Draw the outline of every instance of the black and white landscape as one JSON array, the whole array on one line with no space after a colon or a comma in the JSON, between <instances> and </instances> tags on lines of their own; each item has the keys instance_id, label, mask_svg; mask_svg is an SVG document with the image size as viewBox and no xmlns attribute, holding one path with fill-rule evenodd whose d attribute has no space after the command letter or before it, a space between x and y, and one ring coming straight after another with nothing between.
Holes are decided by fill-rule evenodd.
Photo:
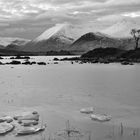
<instances>
[{"instance_id":1,"label":"black and white landscape","mask_svg":"<svg viewBox=\"0 0 140 140\"><path fill-rule=\"evenodd\" d=\"M140 0L134 0L71 0L0 0L0 139L5 140L140 140L140 135L140 67Z\"/></svg>"},{"instance_id":2,"label":"black and white landscape","mask_svg":"<svg viewBox=\"0 0 140 140\"><path fill-rule=\"evenodd\" d=\"M131 34L131 30L134 29L139 29L139 24L137 24L132 20L124 20L124 19L103 30L98 31L94 31L95 29L88 26L76 25L75 25L68 23L64 23L58 24L50 28L45 31L40 35L34 39L33 40L29 40L20 38L0 38L0 42L2 51L2 55L11 55L23 54L28 55L28 53L32 54L33 55L45 55L52 51L57 54L56 52L60 52L60 55L62 50L70 53L71 54L75 54L79 55L87 52L92 50L96 48L105 48L109 47L116 48L124 50L129 50L134 49L135 44L135 40Z\"/></svg>"}]
</instances>

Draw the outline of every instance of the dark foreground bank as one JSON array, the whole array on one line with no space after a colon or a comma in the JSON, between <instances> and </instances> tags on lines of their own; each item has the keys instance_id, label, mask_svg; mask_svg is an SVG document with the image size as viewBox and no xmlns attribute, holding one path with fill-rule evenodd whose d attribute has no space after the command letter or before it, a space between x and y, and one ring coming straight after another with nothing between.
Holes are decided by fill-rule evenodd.
<instances>
[{"instance_id":1,"label":"dark foreground bank","mask_svg":"<svg viewBox=\"0 0 140 140\"><path fill-rule=\"evenodd\" d=\"M126 65L128 64L133 65L133 63L140 63L140 49L132 50L123 50L116 48L99 48L95 49L84 54L79 57L71 58L65 58L60 60L63 61L80 61L80 63L106 63L104 64L113 63L123 63L121 64Z\"/></svg>"}]
</instances>

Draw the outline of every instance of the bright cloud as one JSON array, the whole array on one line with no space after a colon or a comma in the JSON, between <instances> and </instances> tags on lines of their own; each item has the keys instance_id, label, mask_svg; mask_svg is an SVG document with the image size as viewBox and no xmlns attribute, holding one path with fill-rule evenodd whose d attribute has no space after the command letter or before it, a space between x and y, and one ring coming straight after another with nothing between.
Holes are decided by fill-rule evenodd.
<instances>
[{"instance_id":1,"label":"bright cloud","mask_svg":"<svg viewBox=\"0 0 140 140\"><path fill-rule=\"evenodd\" d=\"M129 17L133 18L140 17L140 11L138 12L126 13L122 14L122 16Z\"/></svg>"}]
</instances>

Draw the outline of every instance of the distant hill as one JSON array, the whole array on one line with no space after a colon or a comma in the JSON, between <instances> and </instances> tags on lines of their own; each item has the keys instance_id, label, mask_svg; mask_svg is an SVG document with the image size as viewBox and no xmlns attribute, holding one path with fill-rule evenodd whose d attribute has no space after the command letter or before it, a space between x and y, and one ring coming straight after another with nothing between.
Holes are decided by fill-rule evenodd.
<instances>
[{"instance_id":1,"label":"distant hill","mask_svg":"<svg viewBox=\"0 0 140 140\"><path fill-rule=\"evenodd\" d=\"M13 44L21 46L26 44L26 43L30 41L30 40L25 39L21 38L16 38L4 37L0 37L0 45L4 46L5 47L10 44Z\"/></svg>"},{"instance_id":2,"label":"distant hill","mask_svg":"<svg viewBox=\"0 0 140 140\"><path fill-rule=\"evenodd\" d=\"M82 54L79 60L89 60L87 61L96 63L100 62L107 63L114 62L133 62L140 63L140 51L139 47L137 50L123 50L116 48L97 48L95 49L90 51L86 53ZM130 64L128 63L123 63L126 64Z\"/></svg>"},{"instance_id":3,"label":"distant hill","mask_svg":"<svg viewBox=\"0 0 140 140\"><path fill-rule=\"evenodd\" d=\"M2 45L0 45L0 49L4 49L4 46Z\"/></svg>"},{"instance_id":4,"label":"distant hill","mask_svg":"<svg viewBox=\"0 0 140 140\"><path fill-rule=\"evenodd\" d=\"M130 38L132 37L130 33L132 29L136 29L134 28L139 29L140 29L140 25L135 22L136 21L130 20L126 20L124 19L120 21L110 27L106 29L101 31L101 32L109 35L116 38Z\"/></svg>"}]
</instances>

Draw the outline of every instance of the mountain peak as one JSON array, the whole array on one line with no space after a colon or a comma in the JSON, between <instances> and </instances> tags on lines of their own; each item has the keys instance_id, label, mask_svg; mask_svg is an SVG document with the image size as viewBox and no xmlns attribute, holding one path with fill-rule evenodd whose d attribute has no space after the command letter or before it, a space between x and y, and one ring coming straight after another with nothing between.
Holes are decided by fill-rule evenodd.
<instances>
[{"instance_id":1,"label":"mountain peak","mask_svg":"<svg viewBox=\"0 0 140 140\"><path fill-rule=\"evenodd\" d=\"M48 29L38 37L34 40L37 41L39 41L46 40L50 38L55 35L62 30L63 30L68 26L70 25L68 23L64 23L62 24L57 24L53 27L49 29Z\"/></svg>"},{"instance_id":2,"label":"mountain peak","mask_svg":"<svg viewBox=\"0 0 140 140\"><path fill-rule=\"evenodd\" d=\"M39 52L46 51L57 51L64 50L68 49L68 48L73 42L86 33L91 32L93 31L95 27L94 26L80 25L73 24L67 23L63 23L61 24L57 24L54 26L48 29L38 37L34 40L33 39L30 43L26 44L24 48L22 49L25 51L41 51Z\"/></svg>"},{"instance_id":3,"label":"mountain peak","mask_svg":"<svg viewBox=\"0 0 140 140\"><path fill-rule=\"evenodd\" d=\"M105 37L108 38L106 37L110 37L108 35L98 32L91 32L87 33L81 36L79 39L90 40L101 39Z\"/></svg>"},{"instance_id":4,"label":"mountain peak","mask_svg":"<svg viewBox=\"0 0 140 140\"><path fill-rule=\"evenodd\" d=\"M89 32L93 32L95 27L93 25L92 27L83 25L74 25L70 23L63 23L61 24L57 24L49 29L48 29L33 41L38 42L50 39L51 38L60 38L60 39L64 37L65 38L67 38L75 40L77 39L82 35Z\"/></svg>"}]
</instances>

